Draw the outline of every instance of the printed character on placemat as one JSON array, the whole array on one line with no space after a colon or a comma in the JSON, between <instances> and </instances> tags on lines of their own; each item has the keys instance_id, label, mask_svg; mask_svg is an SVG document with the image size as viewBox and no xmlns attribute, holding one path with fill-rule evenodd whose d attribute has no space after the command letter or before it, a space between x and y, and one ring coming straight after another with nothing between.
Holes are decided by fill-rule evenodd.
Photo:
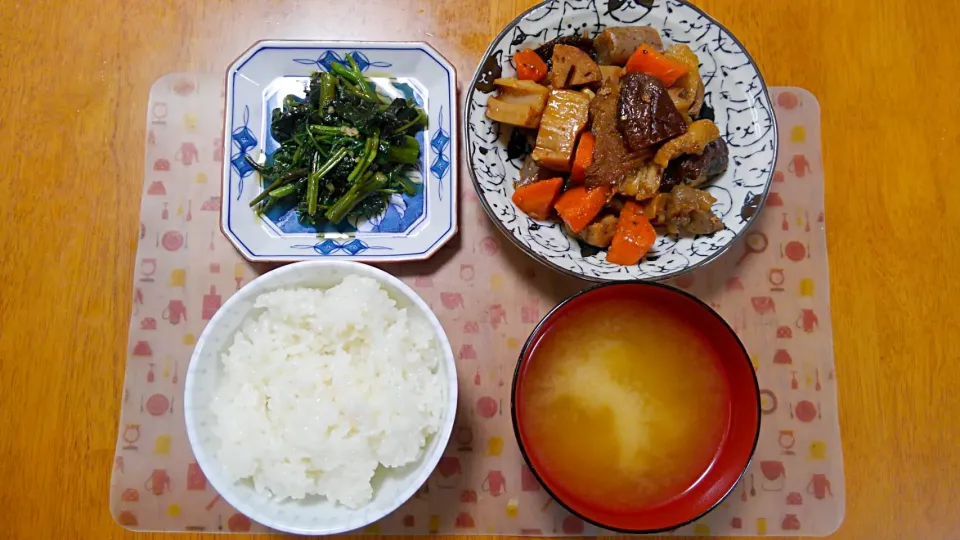
<instances>
[{"instance_id":1,"label":"printed character on placemat","mask_svg":"<svg viewBox=\"0 0 960 540\"><path fill-rule=\"evenodd\" d=\"M776 313L776 309L774 299L768 296L751 297L751 304L755 313L758 315L763 316Z\"/></svg>"},{"instance_id":2,"label":"printed character on placemat","mask_svg":"<svg viewBox=\"0 0 960 540\"><path fill-rule=\"evenodd\" d=\"M827 460L827 446L825 442L820 440L810 442L808 459L815 461Z\"/></svg>"},{"instance_id":3,"label":"printed character on placemat","mask_svg":"<svg viewBox=\"0 0 960 540\"><path fill-rule=\"evenodd\" d=\"M156 437L154 445L154 453L157 455L169 455L171 450L172 444L172 437L168 434L162 434Z\"/></svg>"},{"instance_id":4,"label":"printed character on placemat","mask_svg":"<svg viewBox=\"0 0 960 540\"><path fill-rule=\"evenodd\" d=\"M135 443L139 440L141 434L140 432L140 424L126 424L122 435L125 445L123 446L123 450L139 450Z\"/></svg>"},{"instance_id":5,"label":"printed character on placemat","mask_svg":"<svg viewBox=\"0 0 960 540\"><path fill-rule=\"evenodd\" d=\"M457 451L462 452L466 452L468 453L473 451L473 441L474 437L472 428L469 426L461 425L456 428L455 439L457 446Z\"/></svg>"},{"instance_id":6,"label":"printed character on placemat","mask_svg":"<svg viewBox=\"0 0 960 540\"><path fill-rule=\"evenodd\" d=\"M441 489L455 489L459 487L462 479L462 470L460 458L455 456L444 456L440 458L437 468L436 486Z\"/></svg>"},{"instance_id":7,"label":"printed character on placemat","mask_svg":"<svg viewBox=\"0 0 960 540\"><path fill-rule=\"evenodd\" d=\"M153 277L157 268L157 262L155 258L142 258L139 269L140 273L140 282L155 282ZM141 302L142 304L142 297Z\"/></svg>"},{"instance_id":8,"label":"printed character on placemat","mask_svg":"<svg viewBox=\"0 0 960 540\"><path fill-rule=\"evenodd\" d=\"M202 491L206 489L207 482L205 476L197 462L188 463L187 470L187 479L186 483L188 491Z\"/></svg>"},{"instance_id":9,"label":"printed character on placemat","mask_svg":"<svg viewBox=\"0 0 960 540\"><path fill-rule=\"evenodd\" d=\"M134 527L138 526L138 521L136 515L132 512L128 510L118 512L117 517L117 522L121 525L127 527Z\"/></svg>"},{"instance_id":10,"label":"printed character on placemat","mask_svg":"<svg viewBox=\"0 0 960 540\"><path fill-rule=\"evenodd\" d=\"M796 323L797 328L801 328L804 332L811 333L819 326L819 321L817 316L812 309L802 309L800 316L797 318Z\"/></svg>"},{"instance_id":11,"label":"printed character on placemat","mask_svg":"<svg viewBox=\"0 0 960 540\"><path fill-rule=\"evenodd\" d=\"M473 518L469 513L465 512L460 512L455 519L455 528L460 529L472 529L476 527L475 522Z\"/></svg>"},{"instance_id":12,"label":"printed character on placemat","mask_svg":"<svg viewBox=\"0 0 960 540\"><path fill-rule=\"evenodd\" d=\"M463 344L458 352L457 359L460 360L476 360L478 357L476 350L472 344Z\"/></svg>"},{"instance_id":13,"label":"printed character on placemat","mask_svg":"<svg viewBox=\"0 0 960 540\"><path fill-rule=\"evenodd\" d=\"M783 365L789 365L793 363L792 357L787 350L783 349L778 349L775 353L773 359L773 363Z\"/></svg>"},{"instance_id":14,"label":"printed character on placemat","mask_svg":"<svg viewBox=\"0 0 960 540\"><path fill-rule=\"evenodd\" d=\"M503 451L504 447L504 442L502 438L503 437L495 436L488 439L487 448L487 455L493 457L497 457L501 455Z\"/></svg>"},{"instance_id":15,"label":"printed character on placemat","mask_svg":"<svg viewBox=\"0 0 960 540\"><path fill-rule=\"evenodd\" d=\"M775 492L783 491L786 480L786 471L783 461L774 461L761 461L760 466L764 479L761 483L761 487L762 491Z\"/></svg>"},{"instance_id":16,"label":"printed character on placemat","mask_svg":"<svg viewBox=\"0 0 960 540\"><path fill-rule=\"evenodd\" d=\"M521 491L526 492L535 492L540 491L540 485L530 468L524 463L520 463Z\"/></svg>"},{"instance_id":17,"label":"printed character on placemat","mask_svg":"<svg viewBox=\"0 0 960 540\"><path fill-rule=\"evenodd\" d=\"M167 398L164 394L157 393L150 396L146 401L145 408L148 413L153 416L161 416L166 413L172 414L174 410L172 400Z\"/></svg>"},{"instance_id":18,"label":"printed character on placemat","mask_svg":"<svg viewBox=\"0 0 960 540\"><path fill-rule=\"evenodd\" d=\"M174 325L178 325L181 320L187 321L187 310L182 300L170 300L167 307L162 311L162 318Z\"/></svg>"},{"instance_id":19,"label":"printed character on placemat","mask_svg":"<svg viewBox=\"0 0 960 540\"><path fill-rule=\"evenodd\" d=\"M805 177L807 173L811 172L810 164L804 154L795 154L789 162L788 167L788 171L792 173L799 178Z\"/></svg>"},{"instance_id":20,"label":"printed character on placemat","mask_svg":"<svg viewBox=\"0 0 960 540\"><path fill-rule=\"evenodd\" d=\"M213 140L212 162L218 162L222 161L224 156L223 139L222 137L218 137Z\"/></svg>"},{"instance_id":21,"label":"printed character on placemat","mask_svg":"<svg viewBox=\"0 0 960 540\"><path fill-rule=\"evenodd\" d=\"M815 282L812 278L806 277L808 278L802 278L799 283L799 288L798 295L802 297L814 297Z\"/></svg>"},{"instance_id":22,"label":"printed character on placemat","mask_svg":"<svg viewBox=\"0 0 960 540\"><path fill-rule=\"evenodd\" d=\"M809 252L809 247L798 241L794 240L781 245L781 258L785 258L794 262L800 262L810 257Z\"/></svg>"},{"instance_id":23,"label":"printed character on placemat","mask_svg":"<svg viewBox=\"0 0 960 540\"><path fill-rule=\"evenodd\" d=\"M506 480L502 470L490 470L486 476L480 488L485 492L489 492L494 497L498 497L506 492Z\"/></svg>"},{"instance_id":24,"label":"printed character on placemat","mask_svg":"<svg viewBox=\"0 0 960 540\"><path fill-rule=\"evenodd\" d=\"M778 95L776 103L778 107L788 110L792 110L800 106L801 101L795 93L788 91L784 91Z\"/></svg>"},{"instance_id":25,"label":"printed character on placemat","mask_svg":"<svg viewBox=\"0 0 960 540\"><path fill-rule=\"evenodd\" d=\"M186 166L192 165L199 157L197 149L194 143L190 142L183 142L175 154L174 159Z\"/></svg>"},{"instance_id":26,"label":"printed character on placemat","mask_svg":"<svg viewBox=\"0 0 960 540\"><path fill-rule=\"evenodd\" d=\"M811 422L816 419L820 419L821 415L819 406L808 400L801 400L796 405L790 409L790 417L794 419L794 417L802 422Z\"/></svg>"},{"instance_id":27,"label":"printed character on placemat","mask_svg":"<svg viewBox=\"0 0 960 540\"><path fill-rule=\"evenodd\" d=\"M132 356L137 357L152 357L153 355L152 349L148 341L138 341L133 348L132 352Z\"/></svg>"},{"instance_id":28,"label":"printed character on placemat","mask_svg":"<svg viewBox=\"0 0 960 540\"><path fill-rule=\"evenodd\" d=\"M582 535L584 531L584 523L582 519L573 515L566 515L562 520L560 526L560 530L567 535ZM555 527L553 532L557 532L557 528Z\"/></svg>"},{"instance_id":29,"label":"printed character on placemat","mask_svg":"<svg viewBox=\"0 0 960 540\"><path fill-rule=\"evenodd\" d=\"M479 398L476 404L476 412L482 417L488 419L493 418L497 413L499 409L497 402L495 399L489 396L484 396Z\"/></svg>"},{"instance_id":30,"label":"printed character on placemat","mask_svg":"<svg viewBox=\"0 0 960 540\"><path fill-rule=\"evenodd\" d=\"M151 124L158 125L165 125L169 113L169 109L167 103L158 101L153 103L151 107Z\"/></svg>"},{"instance_id":31,"label":"printed character on placemat","mask_svg":"<svg viewBox=\"0 0 960 540\"><path fill-rule=\"evenodd\" d=\"M176 268L171 270L169 286L172 287L184 287L186 283L186 270L183 268Z\"/></svg>"},{"instance_id":32,"label":"printed character on placemat","mask_svg":"<svg viewBox=\"0 0 960 540\"><path fill-rule=\"evenodd\" d=\"M779 435L778 442L781 449L781 453L784 455L795 455L795 451L792 450L796 443L796 439L793 430L780 430Z\"/></svg>"},{"instance_id":33,"label":"printed character on placemat","mask_svg":"<svg viewBox=\"0 0 960 540\"><path fill-rule=\"evenodd\" d=\"M221 295L217 294L216 287L211 284L208 294L204 295L202 303L202 320L210 320L222 304L222 299Z\"/></svg>"},{"instance_id":34,"label":"printed character on placemat","mask_svg":"<svg viewBox=\"0 0 960 540\"><path fill-rule=\"evenodd\" d=\"M829 496L833 496L831 489L831 483L825 474L813 474L811 479L807 487L807 492L813 495L816 499L821 500Z\"/></svg>"},{"instance_id":35,"label":"printed character on placemat","mask_svg":"<svg viewBox=\"0 0 960 540\"><path fill-rule=\"evenodd\" d=\"M153 471L144 484L144 488L158 497L171 488L171 480L168 473L165 469L154 469Z\"/></svg>"},{"instance_id":36,"label":"printed character on placemat","mask_svg":"<svg viewBox=\"0 0 960 540\"><path fill-rule=\"evenodd\" d=\"M161 242L164 249L171 252L177 251L185 246L185 237L178 231L172 230L164 233Z\"/></svg>"},{"instance_id":37,"label":"printed character on placemat","mask_svg":"<svg viewBox=\"0 0 960 540\"><path fill-rule=\"evenodd\" d=\"M249 532L251 528L251 522L247 517L239 513L234 513L228 520L227 524L229 532Z\"/></svg>"}]
</instances>

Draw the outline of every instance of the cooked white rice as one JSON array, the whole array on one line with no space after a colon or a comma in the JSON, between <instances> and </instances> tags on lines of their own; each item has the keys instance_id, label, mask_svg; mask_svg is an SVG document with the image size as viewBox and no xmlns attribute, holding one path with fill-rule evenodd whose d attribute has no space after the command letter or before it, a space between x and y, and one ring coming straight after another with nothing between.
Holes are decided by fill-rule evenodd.
<instances>
[{"instance_id":1,"label":"cooked white rice","mask_svg":"<svg viewBox=\"0 0 960 540\"><path fill-rule=\"evenodd\" d=\"M372 278L349 276L336 286L326 290L300 288L267 293L256 298L254 312L243 323L222 359L224 370L211 407L217 423L211 428L222 442L216 458L235 481L251 478L256 489L280 498L300 499L316 493L351 508L359 508L372 499L371 479L379 467L399 467L420 459L428 437L438 431L444 398L443 380L439 373L433 330L419 309L399 309L385 290Z\"/></svg>"}]
</instances>

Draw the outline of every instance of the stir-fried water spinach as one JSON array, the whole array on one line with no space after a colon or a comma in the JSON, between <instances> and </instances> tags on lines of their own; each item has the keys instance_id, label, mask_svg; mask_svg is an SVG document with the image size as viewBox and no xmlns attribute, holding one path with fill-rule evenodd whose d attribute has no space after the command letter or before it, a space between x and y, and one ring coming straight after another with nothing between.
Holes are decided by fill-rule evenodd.
<instances>
[{"instance_id":1,"label":"stir-fried water spinach","mask_svg":"<svg viewBox=\"0 0 960 540\"><path fill-rule=\"evenodd\" d=\"M411 100L385 98L377 94L374 86L361 72L352 55L346 55L347 65L332 62L330 72L316 72L311 76L304 99L291 95L284 98L283 106L272 111L271 133L280 146L264 166L246 157L262 176L265 188L249 205L264 213L279 202L296 201L296 210L301 223L312 225L340 222L349 217L372 217L384 212L390 195L400 193L415 194L417 187L409 178L409 171L419 163L420 145L414 135L427 126L427 114Z\"/></svg>"}]
</instances>

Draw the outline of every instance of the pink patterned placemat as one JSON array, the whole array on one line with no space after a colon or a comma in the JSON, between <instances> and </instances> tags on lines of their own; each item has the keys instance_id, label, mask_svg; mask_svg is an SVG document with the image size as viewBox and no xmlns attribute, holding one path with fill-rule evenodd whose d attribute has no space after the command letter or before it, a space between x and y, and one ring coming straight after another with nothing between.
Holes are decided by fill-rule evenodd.
<instances>
[{"instance_id":1,"label":"pink patterned placemat","mask_svg":"<svg viewBox=\"0 0 960 540\"><path fill-rule=\"evenodd\" d=\"M223 502L206 480L189 449L182 413L183 378L196 338L226 298L269 267L247 263L222 236L218 226L223 94L219 74L183 74L166 75L152 87L147 117L146 162L126 376L110 498L112 514L122 525L136 530L267 532ZM749 349L761 384L764 414L756 455L742 482L718 509L673 535L828 535L842 522L845 497L834 374L824 222L818 102L809 92L794 88L773 88L781 141L775 181L764 211L741 243L708 267L672 282L713 305L732 325ZM366 532L384 534L453 533L474 534L586 535L607 534L566 513L543 492L524 465L513 435L509 412L510 380L521 345L537 322L552 306L587 284L557 274L535 263L499 235L484 213L468 179L461 178L460 236L427 262L383 266L413 286L436 311L457 353L461 400L453 438L436 472L414 499Z\"/></svg>"}]
</instances>

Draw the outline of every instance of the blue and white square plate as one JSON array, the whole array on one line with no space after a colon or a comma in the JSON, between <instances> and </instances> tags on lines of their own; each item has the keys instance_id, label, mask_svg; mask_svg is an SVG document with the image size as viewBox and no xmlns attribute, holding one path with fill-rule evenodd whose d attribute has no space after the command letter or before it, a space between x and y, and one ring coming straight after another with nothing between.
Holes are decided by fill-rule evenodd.
<instances>
[{"instance_id":1,"label":"blue and white square plate","mask_svg":"<svg viewBox=\"0 0 960 540\"><path fill-rule=\"evenodd\" d=\"M259 41L239 57L227 70L226 79L221 225L223 233L249 261L292 261L325 258L371 262L411 261L428 258L457 233L457 154L456 75L454 67L433 48L423 42L273 41ZM393 195L384 214L371 219L349 220L337 226L327 224L319 230L299 223L295 210L278 205L260 217L248 205L263 188L259 175L244 159L245 153L256 160L265 152L268 156L279 146L270 134L270 114L288 94L302 95L312 72L329 69L331 62L343 62L347 53L352 53L366 76L377 85L379 93L392 97L412 98L429 114L429 126L417 136L422 148L418 172L411 177L420 187L415 195Z\"/></svg>"}]
</instances>

